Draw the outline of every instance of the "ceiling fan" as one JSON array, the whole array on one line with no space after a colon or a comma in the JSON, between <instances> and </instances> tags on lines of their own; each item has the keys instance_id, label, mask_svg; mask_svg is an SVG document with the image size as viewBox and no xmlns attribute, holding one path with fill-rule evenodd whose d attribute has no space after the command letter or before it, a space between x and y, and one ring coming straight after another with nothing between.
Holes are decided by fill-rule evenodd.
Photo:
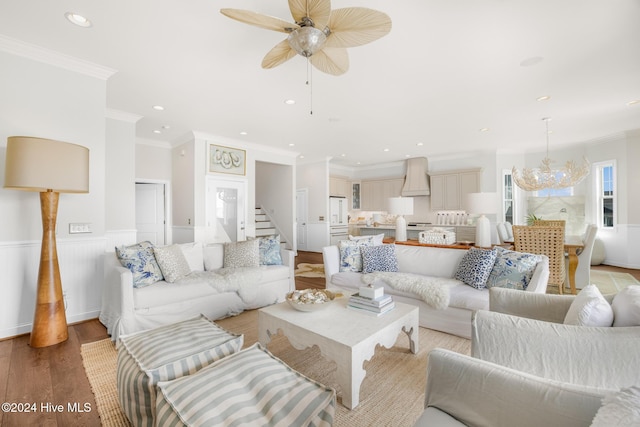
<instances>
[{"instance_id":1,"label":"ceiling fan","mask_svg":"<svg viewBox=\"0 0 640 427\"><path fill-rule=\"evenodd\" d=\"M391 19L384 13L363 7L354 7L331 10L331 0L288 0L290 10L295 23L291 23L277 18L246 10L224 8L220 10L223 15L248 24L279 32L288 33L288 37L269 51L262 61L262 67L267 69L276 67L298 54L309 59L312 65L323 72L334 75L340 75L346 72L349 66L348 54L346 48L363 45L379 39L391 31Z\"/></svg>"}]
</instances>

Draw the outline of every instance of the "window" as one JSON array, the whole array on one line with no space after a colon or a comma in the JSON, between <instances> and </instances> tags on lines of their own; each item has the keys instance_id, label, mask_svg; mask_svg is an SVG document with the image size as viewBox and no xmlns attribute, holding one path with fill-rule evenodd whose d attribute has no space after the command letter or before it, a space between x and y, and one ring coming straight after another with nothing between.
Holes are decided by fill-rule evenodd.
<instances>
[{"instance_id":1,"label":"window","mask_svg":"<svg viewBox=\"0 0 640 427\"><path fill-rule=\"evenodd\" d=\"M503 173L502 199L503 201L503 216L502 220L514 224L515 206L515 188L513 183L512 174L511 170L504 170Z\"/></svg>"},{"instance_id":2,"label":"window","mask_svg":"<svg viewBox=\"0 0 640 427\"><path fill-rule=\"evenodd\" d=\"M550 188L540 190L536 192L536 197L564 197L573 196L573 187L567 187L565 188L556 189ZM562 173L557 171L556 178L559 182L562 177Z\"/></svg>"},{"instance_id":3,"label":"window","mask_svg":"<svg viewBox=\"0 0 640 427\"><path fill-rule=\"evenodd\" d=\"M616 208L616 196L615 173L615 161L609 161L607 162L600 162L594 164L595 173L594 174L596 181L595 185L596 193L595 204L596 202L596 217L597 223L600 228L609 228L615 226Z\"/></svg>"}]
</instances>

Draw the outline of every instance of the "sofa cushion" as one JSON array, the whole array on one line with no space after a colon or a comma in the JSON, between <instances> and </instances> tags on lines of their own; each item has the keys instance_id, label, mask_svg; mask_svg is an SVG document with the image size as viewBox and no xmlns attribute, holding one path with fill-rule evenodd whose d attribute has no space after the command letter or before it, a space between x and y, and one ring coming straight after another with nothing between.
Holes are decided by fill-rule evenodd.
<instances>
[{"instance_id":1,"label":"sofa cushion","mask_svg":"<svg viewBox=\"0 0 640 427\"><path fill-rule=\"evenodd\" d=\"M362 255L361 248L367 246L373 246L373 239L360 239L358 240L339 240L338 245L340 252L340 263L339 272L345 272L349 271L354 272L362 272Z\"/></svg>"},{"instance_id":2,"label":"sofa cushion","mask_svg":"<svg viewBox=\"0 0 640 427\"><path fill-rule=\"evenodd\" d=\"M274 236L264 236L258 238L259 244L259 265L282 265L283 263L281 256L280 249L280 244L281 244L279 234Z\"/></svg>"},{"instance_id":3,"label":"sofa cushion","mask_svg":"<svg viewBox=\"0 0 640 427\"><path fill-rule=\"evenodd\" d=\"M132 272L134 288L140 288L162 280L163 276L160 268L156 260L153 250L154 245L150 241L145 241L129 246L121 246L115 248L116 254L121 264Z\"/></svg>"},{"instance_id":4,"label":"sofa cushion","mask_svg":"<svg viewBox=\"0 0 640 427\"><path fill-rule=\"evenodd\" d=\"M588 326L608 327L612 325L614 316L612 307L602 295L599 290L595 285L591 284L586 286L580 291L571 304L568 310L563 323L567 325Z\"/></svg>"},{"instance_id":5,"label":"sofa cushion","mask_svg":"<svg viewBox=\"0 0 640 427\"><path fill-rule=\"evenodd\" d=\"M201 242L196 242L192 243L188 243L178 244L189 265L191 271L204 271L203 245Z\"/></svg>"},{"instance_id":6,"label":"sofa cushion","mask_svg":"<svg viewBox=\"0 0 640 427\"><path fill-rule=\"evenodd\" d=\"M590 426L593 427L619 427L636 426L640 425L640 387L636 386L632 386L628 388L622 389L618 392L603 399L603 404L598 410Z\"/></svg>"},{"instance_id":7,"label":"sofa cushion","mask_svg":"<svg viewBox=\"0 0 640 427\"><path fill-rule=\"evenodd\" d=\"M177 244L153 248L154 254L166 282L172 283L188 275L191 271L190 267L181 249Z\"/></svg>"},{"instance_id":8,"label":"sofa cushion","mask_svg":"<svg viewBox=\"0 0 640 427\"><path fill-rule=\"evenodd\" d=\"M224 244L220 243L215 243L203 246L203 259L204 263L205 271L211 271L223 268L224 264Z\"/></svg>"},{"instance_id":9,"label":"sofa cushion","mask_svg":"<svg viewBox=\"0 0 640 427\"><path fill-rule=\"evenodd\" d=\"M617 293L613 300L612 306L614 317L613 327L635 326L640 326L640 285L630 285Z\"/></svg>"},{"instance_id":10,"label":"sofa cushion","mask_svg":"<svg viewBox=\"0 0 640 427\"><path fill-rule=\"evenodd\" d=\"M206 279L201 276L206 274L206 272L194 272L172 284L165 281L159 281L150 286L138 288L133 292L134 302L134 308L143 310L150 307L156 307L173 304L182 301L199 299L220 293L216 289L209 285Z\"/></svg>"},{"instance_id":11,"label":"sofa cushion","mask_svg":"<svg viewBox=\"0 0 640 427\"><path fill-rule=\"evenodd\" d=\"M224 244L224 268L255 267L259 266L259 240L246 240L248 241L232 242L228 242Z\"/></svg>"},{"instance_id":12,"label":"sofa cushion","mask_svg":"<svg viewBox=\"0 0 640 427\"><path fill-rule=\"evenodd\" d=\"M392 272L398 272L398 263L395 250L395 244L382 244L384 245L368 246L362 247L363 269L363 273L370 273L375 271Z\"/></svg>"},{"instance_id":13,"label":"sofa cushion","mask_svg":"<svg viewBox=\"0 0 640 427\"><path fill-rule=\"evenodd\" d=\"M455 274L455 278L476 289L483 289L494 265L496 258L497 251L494 249L489 250L471 247L467 252L461 261Z\"/></svg>"},{"instance_id":14,"label":"sofa cushion","mask_svg":"<svg viewBox=\"0 0 640 427\"><path fill-rule=\"evenodd\" d=\"M541 260L538 255L513 251L505 249L501 247L495 247L497 256L493 267L487 280L486 288L497 287L508 288L522 290L526 290L537 264Z\"/></svg>"}]
</instances>

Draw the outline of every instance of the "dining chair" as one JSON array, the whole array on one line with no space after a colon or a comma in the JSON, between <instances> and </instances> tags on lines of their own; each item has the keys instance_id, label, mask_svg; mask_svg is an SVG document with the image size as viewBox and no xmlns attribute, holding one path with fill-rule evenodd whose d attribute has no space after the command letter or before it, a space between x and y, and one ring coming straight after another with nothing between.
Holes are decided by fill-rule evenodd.
<instances>
[{"instance_id":1,"label":"dining chair","mask_svg":"<svg viewBox=\"0 0 640 427\"><path fill-rule=\"evenodd\" d=\"M533 220L532 225L535 226L560 226L564 228L565 228L566 224L566 220L551 220L535 219L537 220Z\"/></svg>"},{"instance_id":2,"label":"dining chair","mask_svg":"<svg viewBox=\"0 0 640 427\"><path fill-rule=\"evenodd\" d=\"M549 259L549 267L550 271L548 283L554 285L558 286L558 291L561 295L564 290L564 286L566 275L564 244L564 226L518 226L514 225L513 230L515 251L546 255Z\"/></svg>"},{"instance_id":3,"label":"dining chair","mask_svg":"<svg viewBox=\"0 0 640 427\"><path fill-rule=\"evenodd\" d=\"M591 258L597 234L598 228L596 224L588 224L585 232L583 238L584 247L578 255L578 265L575 274L575 280L576 288L580 289L590 284L590 276ZM565 268L567 275L567 282L568 284L569 264L569 260L567 256L565 259Z\"/></svg>"}]
</instances>

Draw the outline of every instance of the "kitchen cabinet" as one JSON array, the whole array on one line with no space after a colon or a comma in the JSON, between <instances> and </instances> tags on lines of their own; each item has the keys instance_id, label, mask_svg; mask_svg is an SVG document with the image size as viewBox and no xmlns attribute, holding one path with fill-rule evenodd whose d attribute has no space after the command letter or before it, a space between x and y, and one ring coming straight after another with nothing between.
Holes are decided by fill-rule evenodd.
<instances>
[{"instance_id":1,"label":"kitchen cabinet","mask_svg":"<svg viewBox=\"0 0 640 427\"><path fill-rule=\"evenodd\" d=\"M330 176L330 196L345 197L350 197L351 193L350 182L346 178L334 176Z\"/></svg>"},{"instance_id":2,"label":"kitchen cabinet","mask_svg":"<svg viewBox=\"0 0 640 427\"><path fill-rule=\"evenodd\" d=\"M433 173L430 174L431 196L431 211L444 210L464 210L466 202L466 195L470 193L480 192L481 176L482 168L474 169Z\"/></svg>"},{"instance_id":3,"label":"kitchen cabinet","mask_svg":"<svg viewBox=\"0 0 640 427\"><path fill-rule=\"evenodd\" d=\"M404 178L394 178L392 179L370 180L362 180L360 190L361 203L361 210L370 211L388 211L388 198L393 197L399 197L404 183Z\"/></svg>"}]
</instances>

